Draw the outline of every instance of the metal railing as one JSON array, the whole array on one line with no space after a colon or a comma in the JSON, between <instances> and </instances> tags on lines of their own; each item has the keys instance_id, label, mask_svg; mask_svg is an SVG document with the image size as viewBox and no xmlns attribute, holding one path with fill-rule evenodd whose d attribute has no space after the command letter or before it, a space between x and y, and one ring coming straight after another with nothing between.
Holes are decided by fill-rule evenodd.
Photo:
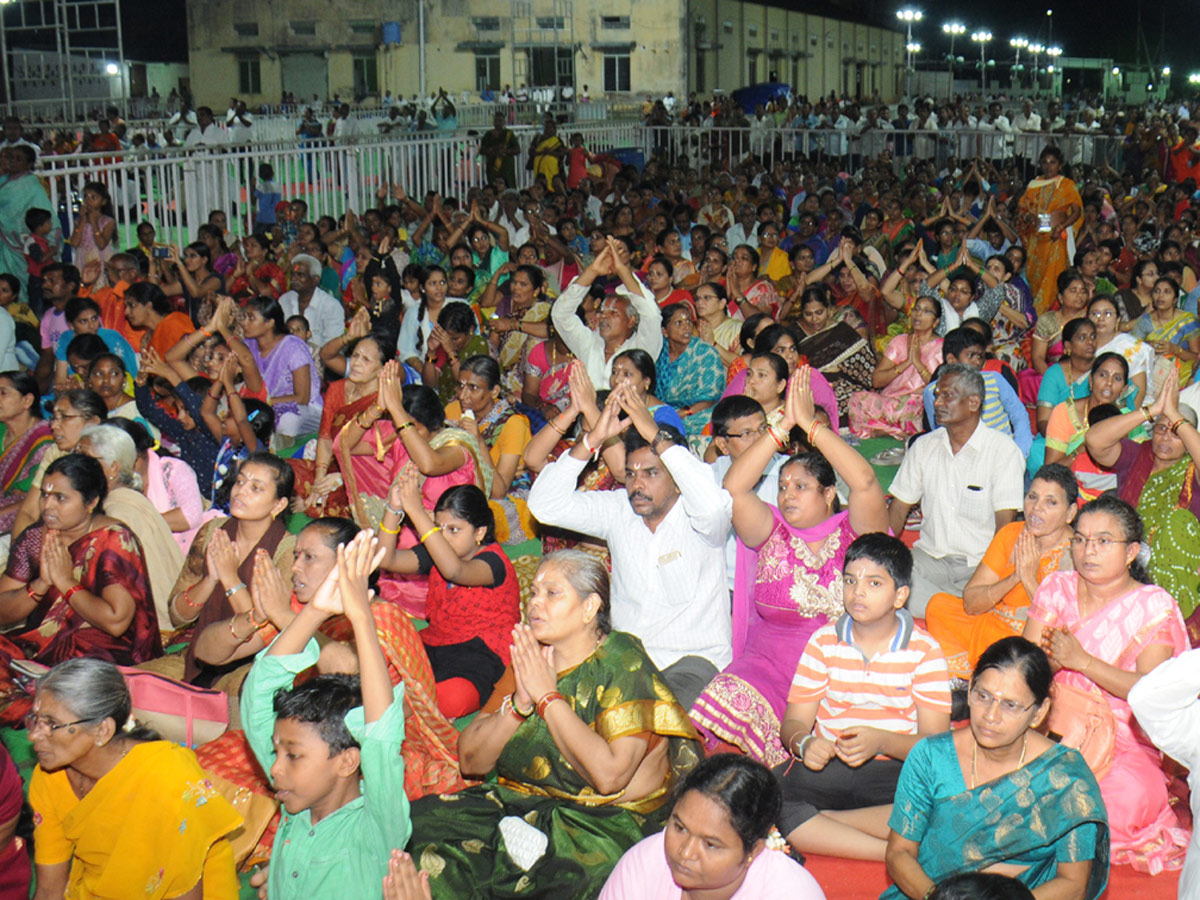
<instances>
[{"instance_id":1,"label":"metal railing","mask_svg":"<svg viewBox=\"0 0 1200 900\"><path fill-rule=\"evenodd\" d=\"M302 147L291 141L212 150L174 151L151 156L131 153L80 154L42 157L40 172L66 237L72 230L84 184L96 180L108 186L117 220L117 245L130 246L136 239L136 225L143 220L155 224L160 239L182 245L192 240L212 210L225 210L231 231L236 237L251 232L255 202L248 185L262 163L270 163L284 199L303 199L309 203L309 219L329 215L339 218L350 210L361 212L376 205L378 188L399 183L412 198L420 200L428 189L462 199L469 189L486 183L478 137L464 134L376 138L342 144L321 140ZM646 131L639 123L578 125L593 153L622 148L642 149ZM533 178L527 167L529 137L527 131L520 135L521 153L516 159L519 188Z\"/></svg>"},{"instance_id":2,"label":"metal railing","mask_svg":"<svg viewBox=\"0 0 1200 900\"><path fill-rule=\"evenodd\" d=\"M866 160L888 152L898 173L915 160L928 160L942 167L952 156L961 160L981 157L997 163L1015 159L1034 164L1045 145L1059 146L1068 164L1109 165L1120 170L1124 137L1094 133L1009 133L992 130L868 130L859 134L837 129L813 129L658 126L646 128L646 155L658 154L671 163L728 173L752 155L769 168L779 161L800 156L819 162L837 163L842 170L854 171Z\"/></svg>"}]
</instances>

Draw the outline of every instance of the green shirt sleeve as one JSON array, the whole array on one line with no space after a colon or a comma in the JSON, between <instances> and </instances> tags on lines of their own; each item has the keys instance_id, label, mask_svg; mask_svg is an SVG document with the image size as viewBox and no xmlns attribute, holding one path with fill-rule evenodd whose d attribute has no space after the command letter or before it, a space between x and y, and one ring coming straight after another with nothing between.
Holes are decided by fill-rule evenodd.
<instances>
[{"instance_id":1,"label":"green shirt sleeve","mask_svg":"<svg viewBox=\"0 0 1200 900\"><path fill-rule=\"evenodd\" d=\"M244 683L241 701L241 716L247 740L262 768L268 775L275 758L273 735L275 716L273 705L274 696L279 689L291 689L296 676L316 663L319 657L319 648L315 639L310 639L304 650L297 654L285 655L268 655L270 646L259 652Z\"/></svg>"},{"instance_id":2,"label":"green shirt sleeve","mask_svg":"<svg viewBox=\"0 0 1200 900\"><path fill-rule=\"evenodd\" d=\"M400 751L405 732L403 707L404 685L402 681L393 688L393 702L379 719L366 725L364 708L356 707L346 714L345 723L361 747L362 790L365 812L364 827L374 831L381 852L389 856L392 849L404 849L411 835L409 802L404 789L404 761Z\"/></svg>"}]
</instances>

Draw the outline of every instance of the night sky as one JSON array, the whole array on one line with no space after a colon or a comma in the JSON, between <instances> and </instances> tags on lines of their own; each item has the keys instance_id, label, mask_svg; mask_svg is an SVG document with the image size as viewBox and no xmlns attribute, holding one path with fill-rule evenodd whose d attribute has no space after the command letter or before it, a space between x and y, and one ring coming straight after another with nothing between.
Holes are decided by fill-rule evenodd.
<instances>
[{"instance_id":1,"label":"night sky","mask_svg":"<svg viewBox=\"0 0 1200 900\"><path fill-rule=\"evenodd\" d=\"M1071 0L1059 3L1053 17L1053 40L1070 56L1110 57L1126 65L1144 57L1136 43L1136 12L1139 2L1143 8L1142 26L1155 65L1171 65L1175 89L1182 89L1189 71L1200 71L1200 45L1194 39L1200 31L1200 0ZM953 18L964 23L969 32L955 44L955 53L970 58L973 47L968 39L971 30L984 27L995 36L988 56L1011 57L1008 38L1020 35L1046 44L1046 8L1057 6L1053 0L929 0L911 4L923 10L926 18L914 31L914 38L925 46L925 52L943 58L950 48L940 25ZM186 0L124 0L122 5L127 55L137 60L187 59ZM895 10L905 4L896 0L864 0L873 20L893 25ZM803 11L804 0L774 0L780 5Z\"/></svg>"}]
</instances>

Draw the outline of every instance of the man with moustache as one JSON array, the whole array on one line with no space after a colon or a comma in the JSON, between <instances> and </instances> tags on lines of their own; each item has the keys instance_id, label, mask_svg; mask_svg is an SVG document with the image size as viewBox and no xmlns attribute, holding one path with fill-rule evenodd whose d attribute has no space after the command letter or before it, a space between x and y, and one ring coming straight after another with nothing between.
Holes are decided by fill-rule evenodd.
<instances>
[{"instance_id":1,"label":"man with moustache","mask_svg":"<svg viewBox=\"0 0 1200 900\"><path fill-rule=\"evenodd\" d=\"M529 511L541 522L606 540L612 557L612 628L637 635L683 708L689 708L712 677L732 661L732 628L724 548L731 522L731 506L706 465L690 453L684 436L671 427L659 427L641 399L625 384L613 391L596 426L576 443L573 449L540 473L528 496ZM596 449L623 431L625 498L617 491L576 491L577 480Z\"/></svg>"}]
</instances>

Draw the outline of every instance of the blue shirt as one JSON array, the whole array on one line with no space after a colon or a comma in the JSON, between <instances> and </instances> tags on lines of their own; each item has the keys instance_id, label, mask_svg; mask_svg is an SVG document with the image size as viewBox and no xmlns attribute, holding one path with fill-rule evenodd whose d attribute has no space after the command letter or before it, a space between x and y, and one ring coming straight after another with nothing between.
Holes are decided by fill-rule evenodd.
<instances>
[{"instance_id":1,"label":"blue shirt","mask_svg":"<svg viewBox=\"0 0 1200 900\"><path fill-rule=\"evenodd\" d=\"M1028 457L1033 439L1028 412L1016 393L1002 376L993 371L981 371L985 384L985 396L981 416L982 423L1012 437L1023 455ZM925 413L931 429L936 427L933 403L935 382L931 382L923 392Z\"/></svg>"}]
</instances>

